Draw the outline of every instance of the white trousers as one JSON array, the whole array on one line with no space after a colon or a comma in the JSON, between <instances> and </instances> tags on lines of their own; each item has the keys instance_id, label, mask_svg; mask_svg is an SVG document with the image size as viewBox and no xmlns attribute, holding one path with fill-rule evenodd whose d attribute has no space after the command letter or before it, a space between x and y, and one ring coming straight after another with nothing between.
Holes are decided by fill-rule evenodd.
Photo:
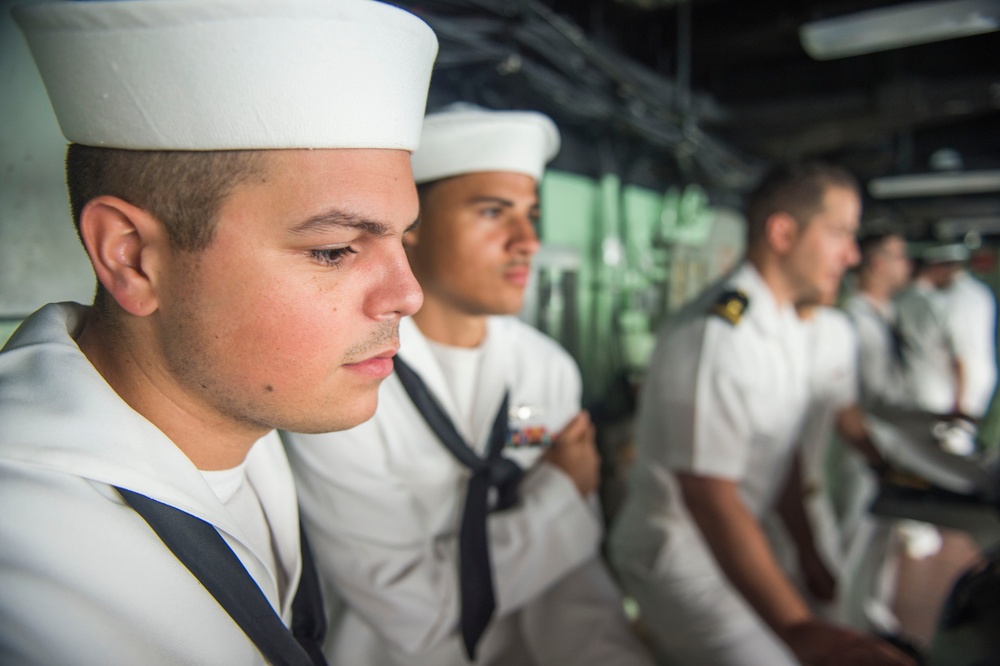
<instances>
[{"instance_id":1,"label":"white trousers","mask_svg":"<svg viewBox=\"0 0 1000 666\"><path fill-rule=\"evenodd\" d=\"M796 666L799 662L780 639L768 628L740 594L730 585L701 538L690 528L671 530L668 540L650 567L636 560L619 559L615 564L625 591L637 602L662 663L673 666Z\"/></svg>"}]
</instances>

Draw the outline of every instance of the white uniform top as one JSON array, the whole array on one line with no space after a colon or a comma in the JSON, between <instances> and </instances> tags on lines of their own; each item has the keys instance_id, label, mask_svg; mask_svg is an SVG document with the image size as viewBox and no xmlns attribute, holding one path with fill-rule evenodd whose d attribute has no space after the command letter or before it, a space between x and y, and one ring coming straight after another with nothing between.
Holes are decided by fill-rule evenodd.
<instances>
[{"instance_id":1,"label":"white uniform top","mask_svg":"<svg viewBox=\"0 0 1000 666\"><path fill-rule=\"evenodd\" d=\"M798 438L802 469L802 480L805 492L804 502L815 544L825 563L833 572L838 571L845 554L831 495L827 462L830 445L835 433L835 419L838 412L858 401L857 365L858 361L858 346L855 330L846 314L834 308L818 307L809 319L804 320L810 364L809 373L809 407ZM767 529L774 554L790 577L802 585L795 547L776 514L769 517ZM835 610L812 599L805 588L802 595L824 615Z\"/></svg>"},{"instance_id":2,"label":"white uniform top","mask_svg":"<svg viewBox=\"0 0 1000 666\"><path fill-rule=\"evenodd\" d=\"M990 288L963 270L958 273L949 288L945 290L947 320L952 332L956 350L963 367L961 406L963 413L979 418L984 415L991 401L997 380L996 331L997 304L995 296Z\"/></svg>"},{"instance_id":3,"label":"white uniform top","mask_svg":"<svg viewBox=\"0 0 1000 666\"><path fill-rule=\"evenodd\" d=\"M858 343L855 331L847 315L833 308L821 307L815 310L811 318L803 322L806 330L810 362L809 392L810 396L808 411L800 436L804 482L817 487L825 486L825 462L830 440L834 433L836 413L858 402Z\"/></svg>"},{"instance_id":4,"label":"white uniform top","mask_svg":"<svg viewBox=\"0 0 1000 666\"><path fill-rule=\"evenodd\" d=\"M163 433L123 402L84 356L72 338L86 309L74 303L46 306L23 323L0 354L0 514L0 664L206 664L264 664L263 658L240 628L187 568L171 553L140 515L125 503L112 486L120 486L178 508L214 525L287 624L301 569L294 484L280 442L273 432L257 442L247 456L246 479L258 496L283 573L272 569L196 467Z\"/></svg>"},{"instance_id":5,"label":"white uniform top","mask_svg":"<svg viewBox=\"0 0 1000 666\"><path fill-rule=\"evenodd\" d=\"M862 402L866 405L881 403L896 405L911 405L912 400L903 366L897 348L898 342L894 340L893 329L896 322L896 310L891 302L882 307L876 304L863 293L855 293L846 300L844 307L857 333L860 392Z\"/></svg>"},{"instance_id":6,"label":"white uniform top","mask_svg":"<svg viewBox=\"0 0 1000 666\"><path fill-rule=\"evenodd\" d=\"M921 281L917 280L897 297L896 302L899 329L904 341L903 348L904 364L909 388L916 408L934 413L949 413L956 407L957 386L954 365L956 349L947 320L943 295L933 287Z\"/></svg>"},{"instance_id":7,"label":"white uniform top","mask_svg":"<svg viewBox=\"0 0 1000 666\"><path fill-rule=\"evenodd\" d=\"M469 471L445 448L421 416L394 373L382 385L374 418L347 432L313 435L283 434L298 485L304 519L322 576L335 585L345 604L333 614L326 652L332 663L376 665L393 664L446 666L467 663L459 634L458 534ZM538 462L541 447L506 448L504 453L528 471L520 487L520 503L514 508L490 515L488 527L498 609L478 648L478 664L503 663L647 663L627 634L619 597L597 557L602 528L595 508L583 500L569 478L554 466ZM491 424L507 387L510 391L510 413L528 417L511 419L510 426L530 437L560 431L579 410L581 391L580 375L570 356L550 339L513 317L491 317L481 353L477 386L456 397L435 352L410 318L400 322L400 356L419 374L465 440L481 455L486 450Z\"/></svg>"},{"instance_id":8,"label":"white uniform top","mask_svg":"<svg viewBox=\"0 0 1000 666\"><path fill-rule=\"evenodd\" d=\"M686 508L674 474L680 471L736 481L747 508L759 517L771 507L783 481L808 400L808 368L804 330L792 306L780 307L754 267L744 262L729 278L710 288L662 328L645 381L637 421L637 456L631 476L627 497L611 536L611 552L630 594L650 602L642 608L658 620L650 626L661 646L673 654L694 655L687 648L700 641L722 641L757 620L742 598L730 586ZM749 305L737 325L709 312L721 293L735 288L747 295Z\"/></svg>"}]
</instances>

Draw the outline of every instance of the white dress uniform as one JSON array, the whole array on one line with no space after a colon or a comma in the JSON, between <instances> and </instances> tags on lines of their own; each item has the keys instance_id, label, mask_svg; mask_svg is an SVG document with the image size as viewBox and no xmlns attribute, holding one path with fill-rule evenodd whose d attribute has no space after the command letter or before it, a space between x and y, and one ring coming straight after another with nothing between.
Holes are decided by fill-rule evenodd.
<instances>
[{"instance_id":1,"label":"white dress uniform","mask_svg":"<svg viewBox=\"0 0 1000 666\"><path fill-rule=\"evenodd\" d=\"M126 404L102 378L72 339L86 309L73 303L46 305L24 323L0 353L0 513L0 663L50 665L166 664L264 664L263 658L242 630L137 512L125 503L113 486L132 490L207 521L217 529L287 625L291 618L291 605L301 572L296 499L292 476L278 437L273 432L257 442L248 454L243 483L228 478L229 492L222 500L192 462L157 428ZM264 517L265 545L254 537L261 531L237 520L223 499L246 498L250 488Z\"/></svg>"},{"instance_id":2,"label":"white dress uniform","mask_svg":"<svg viewBox=\"0 0 1000 666\"><path fill-rule=\"evenodd\" d=\"M811 318L803 322L806 332L810 363L809 389L810 395L808 410L799 436L803 483L807 494L806 509L811 520L817 547L828 565L835 571L842 558L842 546L831 496L830 472L828 465L831 444L835 436L837 413L858 402L858 346L856 333L847 315L834 308L820 307L815 309Z\"/></svg>"},{"instance_id":3,"label":"white dress uniform","mask_svg":"<svg viewBox=\"0 0 1000 666\"><path fill-rule=\"evenodd\" d=\"M963 413L979 418L984 415L993 396L997 380L996 329L997 305L995 296L990 288L963 270L957 274L952 284L945 290L947 319L954 340L957 353L963 367L961 405Z\"/></svg>"},{"instance_id":4,"label":"white dress uniform","mask_svg":"<svg viewBox=\"0 0 1000 666\"><path fill-rule=\"evenodd\" d=\"M897 347L900 343L894 339L893 328L896 321L896 311L892 303L881 306L862 293L855 293L847 299L844 306L857 332L860 393L863 404L885 403L895 405L911 405L912 398Z\"/></svg>"},{"instance_id":5,"label":"white dress uniform","mask_svg":"<svg viewBox=\"0 0 1000 666\"><path fill-rule=\"evenodd\" d=\"M674 472L680 471L737 481L744 503L758 519L771 509L783 482L808 403L808 364L805 331L792 306L780 307L754 267L746 263L686 307L661 330L644 387L637 422L637 457L631 476L628 494L611 536L611 555L627 592L637 600L656 644L672 664L727 664L771 666L796 663L794 657L727 580L684 503ZM710 312L722 293L736 289L745 294L749 303L741 319L735 324Z\"/></svg>"},{"instance_id":6,"label":"white dress uniform","mask_svg":"<svg viewBox=\"0 0 1000 666\"><path fill-rule=\"evenodd\" d=\"M950 413L956 406L957 387L954 362L957 357L955 343L948 324L943 295L932 286L920 280L916 281L896 298L896 305L899 328L904 341L903 354L908 386L913 398L913 406L921 410L937 413Z\"/></svg>"},{"instance_id":7,"label":"white dress uniform","mask_svg":"<svg viewBox=\"0 0 1000 666\"><path fill-rule=\"evenodd\" d=\"M810 360L810 401L808 413L800 435L804 479L808 485L826 487L826 472L825 465L831 439L834 434L836 413L858 402L858 341L851 322L843 312L830 307L820 307L815 310L811 319L804 321Z\"/></svg>"},{"instance_id":8,"label":"white dress uniform","mask_svg":"<svg viewBox=\"0 0 1000 666\"><path fill-rule=\"evenodd\" d=\"M858 402L858 344L856 332L848 316L837 308L820 307L804 322L811 366L809 381L810 398L808 411L799 436L805 507L817 549L828 569L838 581L839 597L831 602L821 602L810 595L801 576L795 546L776 513L768 518L768 532L775 555L815 612L829 621L842 622L848 618L843 592L850 588L845 578L846 556L850 550L849 535L843 532L836 507L854 503L843 500L842 495L863 496L870 502L873 478L858 454L850 450L843 451L842 456L850 456L849 478L835 472L830 450L835 438L835 420L838 412Z\"/></svg>"},{"instance_id":9,"label":"white dress uniform","mask_svg":"<svg viewBox=\"0 0 1000 666\"><path fill-rule=\"evenodd\" d=\"M321 575L342 596L343 605L333 611L326 652L331 663L379 665L397 664L439 666L468 663L457 631L459 618L458 533L469 471L440 443L394 374L382 384L375 418L350 431L317 435L282 434L298 484L303 517ZM508 445L503 452L527 471L520 487L520 503L509 510L489 514L488 527L497 611L479 646L477 664L649 664L626 624L619 594L599 559L600 519L595 506L583 500L571 480L554 466L537 462L543 448L529 444L518 448ZM572 358L552 340L514 317L489 317L486 340L478 350L441 348L426 339L411 319L401 320L399 356L421 377L470 446L482 456L504 391L510 389L510 428L532 444L560 431L579 410L582 382ZM471 362L478 367L478 380L456 367Z\"/></svg>"}]
</instances>

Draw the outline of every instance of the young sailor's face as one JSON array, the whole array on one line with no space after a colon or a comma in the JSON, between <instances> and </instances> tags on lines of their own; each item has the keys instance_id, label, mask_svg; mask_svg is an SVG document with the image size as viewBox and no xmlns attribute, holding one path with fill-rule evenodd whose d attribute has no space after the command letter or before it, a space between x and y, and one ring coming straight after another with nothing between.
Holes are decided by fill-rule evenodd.
<instances>
[{"instance_id":1,"label":"young sailor's face","mask_svg":"<svg viewBox=\"0 0 1000 666\"><path fill-rule=\"evenodd\" d=\"M355 426L374 414L379 383L391 372L399 319L418 310L423 298L403 252L402 235L416 223L418 206L407 152L396 150L293 150L268 152L264 174L236 188L221 207L215 237L207 250L173 255L161 307L166 362L170 372L192 399L210 407L222 418L259 426L318 433Z\"/></svg>"},{"instance_id":2,"label":"young sailor's face","mask_svg":"<svg viewBox=\"0 0 1000 666\"><path fill-rule=\"evenodd\" d=\"M539 210L536 181L530 176L511 172L484 172L462 175L444 180L430 188L421 203L421 227L408 244L410 261L427 297L465 314L478 315L515 314L521 309L532 258L540 246L536 232Z\"/></svg>"}]
</instances>

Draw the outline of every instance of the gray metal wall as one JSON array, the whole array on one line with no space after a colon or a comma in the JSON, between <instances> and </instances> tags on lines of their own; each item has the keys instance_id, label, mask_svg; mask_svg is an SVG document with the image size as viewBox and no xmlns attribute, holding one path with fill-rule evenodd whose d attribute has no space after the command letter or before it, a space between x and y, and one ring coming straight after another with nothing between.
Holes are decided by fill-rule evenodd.
<instances>
[{"instance_id":1,"label":"gray metal wall","mask_svg":"<svg viewBox=\"0 0 1000 666\"><path fill-rule=\"evenodd\" d=\"M69 300L90 303L95 282L89 263L73 229L64 181L63 164L66 141L60 132L43 85L22 35L9 15L11 7L24 2L0 1L0 318L24 316L47 302Z\"/></svg>"}]
</instances>

